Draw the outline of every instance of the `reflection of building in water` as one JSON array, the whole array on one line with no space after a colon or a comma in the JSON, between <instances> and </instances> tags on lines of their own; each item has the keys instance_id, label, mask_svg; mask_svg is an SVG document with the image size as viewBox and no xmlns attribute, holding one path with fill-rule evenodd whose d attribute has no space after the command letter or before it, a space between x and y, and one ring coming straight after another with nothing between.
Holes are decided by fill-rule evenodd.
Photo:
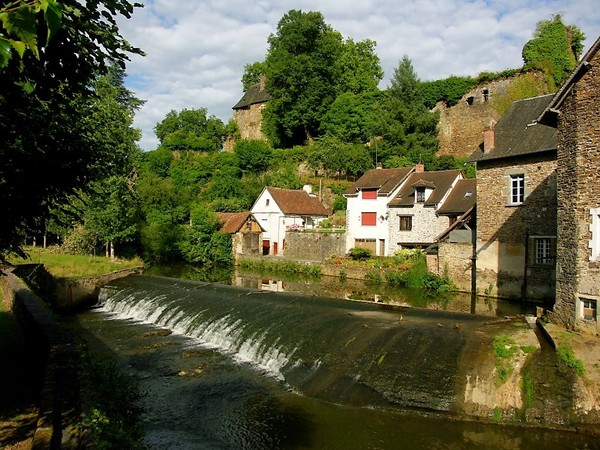
<instances>
[{"instance_id":1,"label":"reflection of building in water","mask_svg":"<svg viewBox=\"0 0 600 450\"><path fill-rule=\"evenodd\" d=\"M283 281L279 280L261 279L258 284L258 289L275 292L284 292L284 290Z\"/></svg>"}]
</instances>

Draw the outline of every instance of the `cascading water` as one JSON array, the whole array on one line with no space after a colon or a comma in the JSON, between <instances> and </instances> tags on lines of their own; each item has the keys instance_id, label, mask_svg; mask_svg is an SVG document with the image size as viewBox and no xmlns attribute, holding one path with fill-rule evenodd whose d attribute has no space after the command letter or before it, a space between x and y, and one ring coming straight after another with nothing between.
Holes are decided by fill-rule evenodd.
<instances>
[{"instance_id":1,"label":"cascading water","mask_svg":"<svg viewBox=\"0 0 600 450\"><path fill-rule=\"evenodd\" d=\"M349 303L344 301L267 292L157 277L132 276L104 288L99 299L106 309L122 317L131 318L168 328L174 332L197 339L203 345L217 349L241 362L250 363L304 394L340 403L379 406L415 407L450 412L463 390L460 362L467 341L465 331L472 331L482 325L484 318L472 315L413 309L400 309L381 305Z\"/></svg>"}]
</instances>

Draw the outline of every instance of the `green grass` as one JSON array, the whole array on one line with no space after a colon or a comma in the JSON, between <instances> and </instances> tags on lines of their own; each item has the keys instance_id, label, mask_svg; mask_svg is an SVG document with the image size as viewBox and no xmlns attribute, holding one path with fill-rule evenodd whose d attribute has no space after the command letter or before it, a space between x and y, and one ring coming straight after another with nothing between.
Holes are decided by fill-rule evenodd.
<instances>
[{"instance_id":1,"label":"green grass","mask_svg":"<svg viewBox=\"0 0 600 450\"><path fill-rule=\"evenodd\" d=\"M30 247L25 249L30 257L27 260L19 257L10 258L11 264L38 263L44 264L47 271L56 278L79 278L96 275L104 274L118 270L142 266L144 262L140 259L118 259L112 260L106 257L89 255L73 255L57 253L48 249Z\"/></svg>"},{"instance_id":2,"label":"green grass","mask_svg":"<svg viewBox=\"0 0 600 450\"><path fill-rule=\"evenodd\" d=\"M561 346L556 349L556 353L559 359L568 367L574 370L579 376L583 376L585 370L583 361L575 357L575 355L572 349L566 346Z\"/></svg>"}]
</instances>

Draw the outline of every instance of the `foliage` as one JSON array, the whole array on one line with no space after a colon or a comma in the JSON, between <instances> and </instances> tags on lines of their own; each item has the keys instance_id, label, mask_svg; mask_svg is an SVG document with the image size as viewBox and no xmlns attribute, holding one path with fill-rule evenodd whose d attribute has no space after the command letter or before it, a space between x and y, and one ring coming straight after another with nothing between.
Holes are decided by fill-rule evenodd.
<instances>
[{"instance_id":1,"label":"foliage","mask_svg":"<svg viewBox=\"0 0 600 450\"><path fill-rule=\"evenodd\" d=\"M363 248L355 247L350 249L348 253L351 259L355 260L356 261L363 261L372 257L372 251L367 248Z\"/></svg>"},{"instance_id":2,"label":"foliage","mask_svg":"<svg viewBox=\"0 0 600 450\"><path fill-rule=\"evenodd\" d=\"M88 433L88 444L92 447L98 449L126 448L131 449L139 449L143 448L141 441L143 434L143 429L141 417L142 410L140 404L142 396L134 379L126 375L112 362L99 362L92 359L89 355L85 354L81 369L84 401L80 428Z\"/></svg>"},{"instance_id":3,"label":"foliage","mask_svg":"<svg viewBox=\"0 0 600 450\"><path fill-rule=\"evenodd\" d=\"M239 140L234 147L234 151L238 158L239 167L242 171L247 173L264 171L268 169L272 162L273 156L273 149L265 142L261 140Z\"/></svg>"},{"instance_id":4,"label":"foliage","mask_svg":"<svg viewBox=\"0 0 600 450\"><path fill-rule=\"evenodd\" d=\"M178 245L180 251L183 257L188 263L199 264L231 264L231 236L219 232L220 225L218 217L204 205L200 204L196 204L192 206L190 214L190 225L184 225Z\"/></svg>"},{"instance_id":5,"label":"foliage","mask_svg":"<svg viewBox=\"0 0 600 450\"><path fill-rule=\"evenodd\" d=\"M461 98L470 90L478 84L477 80L471 77L461 77L453 75L445 79L426 82L422 82L420 86L422 100L425 106L429 109L433 109L438 102L442 101L449 107L456 105Z\"/></svg>"},{"instance_id":6,"label":"foliage","mask_svg":"<svg viewBox=\"0 0 600 450\"><path fill-rule=\"evenodd\" d=\"M557 14L551 19L538 22L533 39L527 42L523 48L522 53L525 68L542 70L553 77L556 85L560 85L569 75L576 66L583 47L584 34L575 26L568 26L563 23L561 15Z\"/></svg>"},{"instance_id":7,"label":"foliage","mask_svg":"<svg viewBox=\"0 0 600 450\"><path fill-rule=\"evenodd\" d=\"M222 145L226 132L225 126L221 120L215 116L207 116L207 110L204 108L196 109L184 109L179 112L171 110L162 121L157 124L154 129L156 135L160 142L160 145L170 150L189 150L209 152L216 152L222 150Z\"/></svg>"},{"instance_id":8,"label":"foliage","mask_svg":"<svg viewBox=\"0 0 600 450\"><path fill-rule=\"evenodd\" d=\"M518 77L513 78L505 94L492 97L491 102L492 107L501 115L505 113L513 102L519 100L555 92L556 88L555 82L553 78L548 76L541 76L539 72L524 72Z\"/></svg>"},{"instance_id":9,"label":"foliage","mask_svg":"<svg viewBox=\"0 0 600 450\"><path fill-rule=\"evenodd\" d=\"M373 167L373 162L369 152L365 146L358 144L349 144L333 137L327 136L318 140L314 146L312 147L313 151L309 158L309 163L311 167L329 173L336 174L338 177L342 175L356 176L361 175L369 169Z\"/></svg>"},{"instance_id":10,"label":"foliage","mask_svg":"<svg viewBox=\"0 0 600 450\"><path fill-rule=\"evenodd\" d=\"M496 356L500 358L509 358L515 353L518 348L514 340L506 335L502 334L494 337L492 344L492 347Z\"/></svg>"},{"instance_id":11,"label":"foliage","mask_svg":"<svg viewBox=\"0 0 600 450\"><path fill-rule=\"evenodd\" d=\"M247 92L252 86L260 81L260 77L265 74L265 62L255 62L250 64L246 64L244 67L244 73L241 80L244 93Z\"/></svg>"},{"instance_id":12,"label":"foliage","mask_svg":"<svg viewBox=\"0 0 600 450\"><path fill-rule=\"evenodd\" d=\"M575 371L576 375L582 376L584 375L585 369L583 361L577 358L576 357L572 349L566 346L560 346L556 348L556 353L560 361L567 367Z\"/></svg>"},{"instance_id":13,"label":"foliage","mask_svg":"<svg viewBox=\"0 0 600 450\"><path fill-rule=\"evenodd\" d=\"M366 143L371 139L372 125L375 104L381 99L381 94L375 90L361 94L357 94L350 92L341 93L337 97L321 120L320 127L321 135L332 136L341 140L347 143Z\"/></svg>"},{"instance_id":14,"label":"foliage","mask_svg":"<svg viewBox=\"0 0 600 450\"><path fill-rule=\"evenodd\" d=\"M269 48L264 65L267 91L272 95L264 111L263 122L263 130L275 146L288 146L311 141L325 132L321 127L323 118L339 95L349 93L357 95L375 91L383 73L375 49L375 42L370 40L356 42L351 39L343 41L341 34L330 27L319 12L304 12L290 9L279 21L276 32L268 38Z\"/></svg>"},{"instance_id":15,"label":"foliage","mask_svg":"<svg viewBox=\"0 0 600 450\"><path fill-rule=\"evenodd\" d=\"M0 52L3 56L0 71L0 84L3 88L0 98L0 135L2 139L0 146L0 196L3 200L3 218L0 224L0 259L9 251L20 252L23 236L37 229L40 222L46 218L53 203L62 201L77 188L83 187L92 179L99 179L118 167L120 155L116 152L117 146L106 145L105 133L110 136L112 123L104 124L100 122L99 106L97 94L92 90L93 82L106 72L113 62L123 67L128 53L143 53L130 45L120 36L116 22L116 16L130 17L135 6L124 0L109 0L83 3L73 0L40 2L19 3L19 10L9 11L16 3L4 3L0 11L3 27L10 21L9 28L0 29ZM20 45L18 41L25 39L29 50L21 53L7 49L7 39L13 39L9 46ZM48 16L48 10L54 15L59 4L61 8L60 24ZM39 15L34 13L37 7L41 8ZM16 23L14 13L20 16ZM49 27L52 35L48 41ZM26 38L23 33L31 30ZM46 7L46 16L41 12Z\"/></svg>"}]
</instances>

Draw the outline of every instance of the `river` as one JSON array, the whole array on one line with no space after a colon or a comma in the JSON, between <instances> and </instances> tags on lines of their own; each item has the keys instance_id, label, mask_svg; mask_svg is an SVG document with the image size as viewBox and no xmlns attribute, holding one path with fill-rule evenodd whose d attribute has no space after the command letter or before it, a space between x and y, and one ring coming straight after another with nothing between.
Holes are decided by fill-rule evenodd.
<instances>
[{"instance_id":1,"label":"river","mask_svg":"<svg viewBox=\"0 0 600 450\"><path fill-rule=\"evenodd\" d=\"M461 396L452 373L461 371L464 352L491 317L522 309L522 305L484 305L485 314L448 311L443 307L416 308L395 297L390 307L380 296L377 303L351 302L324 296L272 292L273 285L290 286L292 282L259 283L271 286L269 291L170 278L134 276L113 283L101 292L102 306L71 317L95 354L116 359L121 367L137 379L144 394L145 445L152 449L463 449L479 448L518 449L598 448L592 438L569 432L459 420L453 412Z\"/></svg>"}]
</instances>

